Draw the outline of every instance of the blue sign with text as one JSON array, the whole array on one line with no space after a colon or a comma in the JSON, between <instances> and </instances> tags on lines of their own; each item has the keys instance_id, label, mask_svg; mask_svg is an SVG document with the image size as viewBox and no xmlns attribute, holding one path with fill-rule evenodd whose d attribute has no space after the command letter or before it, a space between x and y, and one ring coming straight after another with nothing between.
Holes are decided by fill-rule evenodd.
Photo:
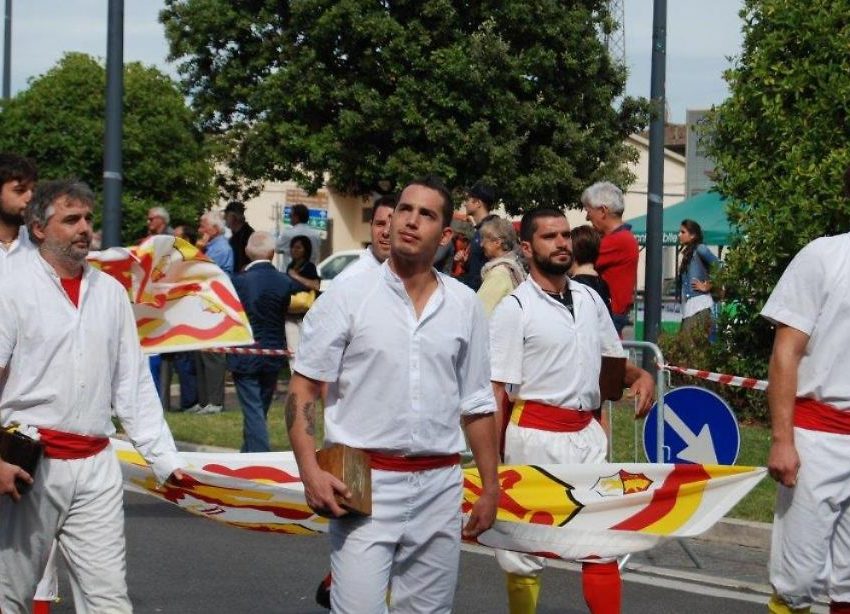
<instances>
[{"instance_id":1,"label":"blue sign with text","mask_svg":"<svg viewBox=\"0 0 850 614\"><path fill-rule=\"evenodd\" d=\"M708 464L734 464L738 456L740 444L740 434L736 418L728 404L714 392L695 386L686 386L672 390L665 395L663 458L657 459L657 422L659 413L657 403L652 406L644 424L644 453L650 462Z\"/></svg>"}]
</instances>

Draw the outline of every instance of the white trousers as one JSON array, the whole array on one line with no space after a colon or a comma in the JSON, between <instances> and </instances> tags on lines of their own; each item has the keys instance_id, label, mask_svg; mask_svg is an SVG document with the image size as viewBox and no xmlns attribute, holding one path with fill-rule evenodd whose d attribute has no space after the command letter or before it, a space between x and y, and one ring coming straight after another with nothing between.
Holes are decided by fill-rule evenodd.
<instances>
[{"instance_id":1,"label":"white trousers","mask_svg":"<svg viewBox=\"0 0 850 614\"><path fill-rule=\"evenodd\" d=\"M48 559L42 578L37 586L34 599L40 601L55 601L59 599L58 590L58 575L57 560L58 552L57 543L54 541L52 545Z\"/></svg>"},{"instance_id":2,"label":"white trousers","mask_svg":"<svg viewBox=\"0 0 850 614\"><path fill-rule=\"evenodd\" d=\"M331 609L336 614L382 614L388 611L393 612L438 614L451 612L457 580L460 551L462 476L459 465L427 471L409 472L372 471L373 515L367 518L347 518L332 520L330 528L333 586L331 592ZM387 588L391 591L389 609L387 605Z\"/></svg>"},{"instance_id":3,"label":"white trousers","mask_svg":"<svg viewBox=\"0 0 850 614\"><path fill-rule=\"evenodd\" d=\"M54 538L68 566L76 613L83 614L133 612L127 593L125 553L122 481L120 467L112 447L108 447L90 458L72 460L42 459L33 487L17 504L7 497L0 498L0 610L5 614L27 614L48 560Z\"/></svg>"},{"instance_id":4,"label":"white trousers","mask_svg":"<svg viewBox=\"0 0 850 614\"><path fill-rule=\"evenodd\" d=\"M811 606L815 596L826 588L831 601L850 602L850 483L850 436L794 428L795 443L801 463L796 485L793 489L779 485L773 527L770 563L770 581L779 597L793 608Z\"/></svg>"},{"instance_id":5,"label":"white trousers","mask_svg":"<svg viewBox=\"0 0 850 614\"><path fill-rule=\"evenodd\" d=\"M521 427L511 422L507 428L505 436L505 464L555 464L606 463L607 445L607 436L597 420L592 420L588 426L577 432L553 432ZM503 550L496 550L496 559L504 572L525 576L538 576L545 566L545 558ZM590 562L606 563L613 559L594 559Z\"/></svg>"}]
</instances>

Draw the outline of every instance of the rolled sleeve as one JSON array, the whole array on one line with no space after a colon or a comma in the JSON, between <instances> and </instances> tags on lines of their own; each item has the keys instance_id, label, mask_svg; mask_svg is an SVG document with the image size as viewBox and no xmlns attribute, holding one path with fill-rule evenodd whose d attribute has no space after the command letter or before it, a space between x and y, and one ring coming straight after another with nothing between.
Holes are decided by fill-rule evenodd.
<instances>
[{"instance_id":1,"label":"rolled sleeve","mask_svg":"<svg viewBox=\"0 0 850 614\"><path fill-rule=\"evenodd\" d=\"M458 375L460 398L460 407L462 416L495 412L495 401L490 380L489 343L487 321L481 304L474 296L470 298L472 303L469 342L465 352L461 355L458 367Z\"/></svg>"},{"instance_id":2,"label":"rolled sleeve","mask_svg":"<svg viewBox=\"0 0 850 614\"><path fill-rule=\"evenodd\" d=\"M821 253L825 242L815 241L806 246L795 256L782 275L761 312L762 316L773 323L788 325L806 334L811 335L824 298L824 293L829 290L826 280L826 272L823 263L828 261L828 254Z\"/></svg>"}]
</instances>

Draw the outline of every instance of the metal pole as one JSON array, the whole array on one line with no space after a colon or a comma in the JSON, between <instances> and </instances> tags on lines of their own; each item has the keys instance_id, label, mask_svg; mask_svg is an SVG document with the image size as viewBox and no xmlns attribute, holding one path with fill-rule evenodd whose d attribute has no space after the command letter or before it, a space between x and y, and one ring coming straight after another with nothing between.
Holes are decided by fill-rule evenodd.
<instances>
[{"instance_id":1,"label":"metal pole","mask_svg":"<svg viewBox=\"0 0 850 614\"><path fill-rule=\"evenodd\" d=\"M664 186L663 170L664 160L665 96L666 32L666 0L654 0L652 64L651 75L651 106L653 114L650 126L649 141L649 164L647 216L646 267L644 313L644 341L656 342L660 331L661 313L662 255L663 202ZM643 364L646 369L651 371L651 358L645 354Z\"/></svg>"},{"instance_id":2,"label":"metal pole","mask_svg":"<svg viewBox=\"0 0 850 614\"><path fill-rule=\"evenodd\" d=\"M5 15L4 38L4 59L2 85L2 99L9 100L11 93L11 47L12 25L12 0L5 0Z\"/></svg>"},{"instance_id":3,"label":"metal pole","mask_svg":"<svg viewBox=\"0 0 850 614\"><path fill-rule=\"evenodd\" d=\"M108 9L107 56L106 69L106 125L104 151L103 193L104 197L103 233L102 242L103 248L113 247L121 244L122 158L122 132L123 74L123 35L124 5L123 0L109 0Z\"/></svg>"}]
</instances>

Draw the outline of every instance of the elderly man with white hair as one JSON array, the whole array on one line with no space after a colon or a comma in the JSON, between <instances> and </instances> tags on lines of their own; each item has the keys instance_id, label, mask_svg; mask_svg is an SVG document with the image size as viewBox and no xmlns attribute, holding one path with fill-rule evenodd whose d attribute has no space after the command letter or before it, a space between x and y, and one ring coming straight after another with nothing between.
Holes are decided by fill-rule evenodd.
<instances>
[{"instance_id":1,"label":"elderly man with white hair","mask_svg":"<svg viewBox=\"0 0 850 614\"><path fill-rule=\"evenodd\" d=\"M607 284L610 289L612 317L617 331L622 337L622 330L628 324L636 282L639 253L639 247L630 225L623 222L624 201L623 192L611 182L604 181L593 184L584 191L580 199L586 213L586 219L602 236L599 254L595 267L598 273Z\"/></svg>"},{"instance_id":2,"label":"elderly man with white hair","mask_svg":"<svg viewBox=\"0 0 850 614\"><path fill-rule=\"evenodd\" d=\"M248 317L258 348L281 350L285 348L284 316L287 312L294 287L290 277L277 270L272 263L275 251L275 239L269 232L254 231L247 240L246 252L249 262L233 281L235 289ZM266 419L277 384L278 375L285 362L285 356L261 356L232 354L227 356L227 367L231 371L237 394L243 414L243 439L242 452L270 452L269 438Z\"/></svg>"},{"instance_id":3,"label":"elderly man with white hair","mask_svg":"<svg viewBox=\"0 0 850 614\"><path fill-rule=\"evenodd\" d=\"M161 206L157 206L149 209L147 216L147 222L148 236L167 234L169 235L173 234L173 229L169 226L170 222L170 216L168 210Z\"/></svg>"},{"instance_id":4,"label":"elderly man with white hair","mask_svg":"<svg viewBox=\"0 0 850 614\"><path fill-rule=\"evenodd\" d=\"M225 355L207 352L196 352L196 366L198 390L198 403L185 411L189 413L212 414L223 412L224 400L224 382L226 370ZM225 223L221 213L214 211L207 211L201 215L198 229L205 253L209 259L231 276L234 272L234 257L232 248L224 235Z\"/></svg>"}]
</instances>

